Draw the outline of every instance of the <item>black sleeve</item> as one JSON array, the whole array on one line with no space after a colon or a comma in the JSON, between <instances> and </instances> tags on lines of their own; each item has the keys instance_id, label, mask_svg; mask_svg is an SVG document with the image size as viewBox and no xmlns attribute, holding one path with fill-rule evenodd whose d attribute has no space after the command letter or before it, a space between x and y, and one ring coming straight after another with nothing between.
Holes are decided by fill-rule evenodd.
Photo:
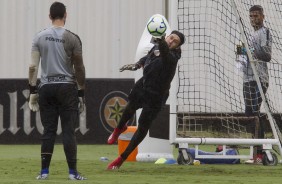
<instances>
[{"instance_id":1,"label":"black sleeve","mask_svg":"<svg viewBox=\"0 0 282 184\"><path fill-rule=\"evenodd\" d=\"M143 67L145 63L145 62L150 54L155 48L157 46L153 46L155 47L152 47L150 51L149 50L148 54L143 57L137 62L135 63L141 67Z\"/></svg>"},{"instance_id":2,"label":"black sleeve","mask_svg":"<svg viewBox=\"0 0 282 184\"><path fill-rule=\"evenodd\" d=\"M137 62L135 63L141 67L143 67L148 56L149 55L147 55L143 57Z\"/></svg>"},{"instance_id":3,"label":"black sleeve","mask_svg":"<svg viewBox=\"0 0 282 184\"><path fill-rule=\"evenodd\" d=\"M159 42L159 46L160 54L164 63L166 64L164 65L168 65L172 62L176 62L179 58L180 60L181 54L181 50L180 48L172 50L170 50L165 40L163 39Z\"/></svg>"},{"instance_id":4,"label":"black sleeve","mask_svg":"<svg viewBox=\"0 0 282 184\"><path fill-rule=\"evenodd\" d=\"M271 60L272 46L272 37L270 32L269 29L266 29L266 33L260 35L261 41L260 47L256 48L255 47L254 53L255 57L260 60L267 62L269 62Z\"/></svg>"},{"instance_id":5,"label":"black sleeve","mask_svg":"<svg viewBox=\"0 0 282 184\"><path fill-rule=\"evenodd\" d=\"M262 47L262 50L258 51L255 50L254 53L256 58L263 61L268 62L271 60L271 53L269 51L269 47Z\"/></svg>"},{"instance_id":6,"label":"black sleeve","mask_svg":"<svg viewBox=\"0 0 282 184\"><path fill-rule=\"evenodd\" d=\"M161 57L165 57L164 58L169 54L169 48L165 40L166 39L160 39L159 44L159 48Z\"/></svg>"}]
</instances>

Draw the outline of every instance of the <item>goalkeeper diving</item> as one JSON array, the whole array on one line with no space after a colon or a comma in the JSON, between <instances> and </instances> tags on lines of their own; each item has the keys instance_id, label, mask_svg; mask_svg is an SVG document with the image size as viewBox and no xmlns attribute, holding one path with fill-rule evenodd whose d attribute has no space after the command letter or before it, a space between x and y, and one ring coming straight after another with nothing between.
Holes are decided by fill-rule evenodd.
<instances>
[{"instance_id":1,"label":"goalkeeper diving","mask_svg":"<svg viewBox=\"0 0 282 184\"><path fill-rule=\"evenodd\" d=\"M127 121L133 117L137 109L142 108L143 109L138 121L138 127L125 151L115 160L107 166L107 170L117 169L120 167L130 154L142 141L145 137L153 121L165 103L169 95L170 84L175 74L177 63L181 56L181 50L180 46L185 42L185 37L180 31L174 31L167 37L163 36L160 38L155 38L154 42L155 44L153 48L149 51L147 55L140 59L137 63L126 65L120 68L120 71L129 70L134 71L143 67L143 76L137 81L129 95L129 100L118 125L108 139L108 144L112 144L116 142L120 134L127 129Z\"/></svg>"}]
</instances>

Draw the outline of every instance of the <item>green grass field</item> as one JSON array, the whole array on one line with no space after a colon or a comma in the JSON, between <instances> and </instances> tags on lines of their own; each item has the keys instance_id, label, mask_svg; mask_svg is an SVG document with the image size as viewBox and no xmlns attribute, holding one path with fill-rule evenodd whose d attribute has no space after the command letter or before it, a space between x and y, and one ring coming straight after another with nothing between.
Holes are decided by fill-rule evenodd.
<instances>
[{"instance_id":1,"label":"green grass field","mask_svg":"<svg viewBox=\"0 0 282 184\"><path fill-rule=\"evenodd\" d=\"M125 162L123 166L119 170L113 171L106 171L107 162L100 161L100 156L108 157L110 161L117 157L117 145L110 146L106 145L78 145L78 170L89 179L86 181L70 181L66 178L69 176L62 145L56 145L50 169L50 175L48 180L44 181L39 181L35 179L40 169L40 145L0 145L0 184L27 183L25 184L44 183L60 183L60 184L77 182L99 184L133 184L137 183L142 184L163 184L198 183L202 184L213 183L251 184L249 183L260 184L267 184L282 183L282 165L274 166L250 165L241 164L233 165L201 165L197 166L189 165L159 165L152 163L129 162ZM176 156L177 150L174 151Z\"/></svg>"}]
</instances>

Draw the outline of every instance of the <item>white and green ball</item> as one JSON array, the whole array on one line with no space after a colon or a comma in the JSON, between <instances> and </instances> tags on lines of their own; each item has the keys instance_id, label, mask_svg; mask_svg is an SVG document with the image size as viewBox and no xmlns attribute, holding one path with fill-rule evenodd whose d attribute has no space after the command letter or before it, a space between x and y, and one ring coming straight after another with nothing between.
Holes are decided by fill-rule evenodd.
<instances>
[{"instance_id":1,"label":"white and green ball","mask_svg":"<svg viewBox=\"0 0 282 184\"><path fill-rule=\"evenodd\" d=\"M158 36L156 37L162 36L165 32L167 28L166 23L165 25L164 19L160 16L155 16L151 18L147 25L148 32L153 36Z\"/></svg>"}]
</instances>

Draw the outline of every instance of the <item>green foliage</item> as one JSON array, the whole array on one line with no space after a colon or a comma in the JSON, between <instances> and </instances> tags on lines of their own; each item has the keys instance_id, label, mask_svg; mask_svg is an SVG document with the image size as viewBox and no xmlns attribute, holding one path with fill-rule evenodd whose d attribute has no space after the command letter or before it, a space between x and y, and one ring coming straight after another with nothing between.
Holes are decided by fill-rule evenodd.
<instances>
[{"instance_id":1,"label":"green foliage","mask_svg":"<svg viewBox=\"0 0 282 184\"><path fill-rule=\"evenodd\" d=\"M247 165L243 164L235 165L209 165L191 166L169 165L156 165L153 163L127 162L117 171L107 171L106 167L109 162L104 162L100 161L100 157L107 157L111 161L117 157L117 145L112 146L104 145L79 145L78 150L78 169L84 176L88 177L88 181L76 181L81 183L106 184L137 184L146 184L197 183L203 184L212 183L222 183L243 184L247 183L262 184L269 183L273 184L277 183L281 183L281 178L282 168L281 164L275 167L258 165ZM40 168L40 145L0 145L0 184L19 184L58 183L62 184L75 182L67 180L68 172L62 145L56 145L50 169L50 176L48 181L37 181L35 178L39 172ZM176 149L175 155L178 153Z\"/></svg>"}]
</instances>

